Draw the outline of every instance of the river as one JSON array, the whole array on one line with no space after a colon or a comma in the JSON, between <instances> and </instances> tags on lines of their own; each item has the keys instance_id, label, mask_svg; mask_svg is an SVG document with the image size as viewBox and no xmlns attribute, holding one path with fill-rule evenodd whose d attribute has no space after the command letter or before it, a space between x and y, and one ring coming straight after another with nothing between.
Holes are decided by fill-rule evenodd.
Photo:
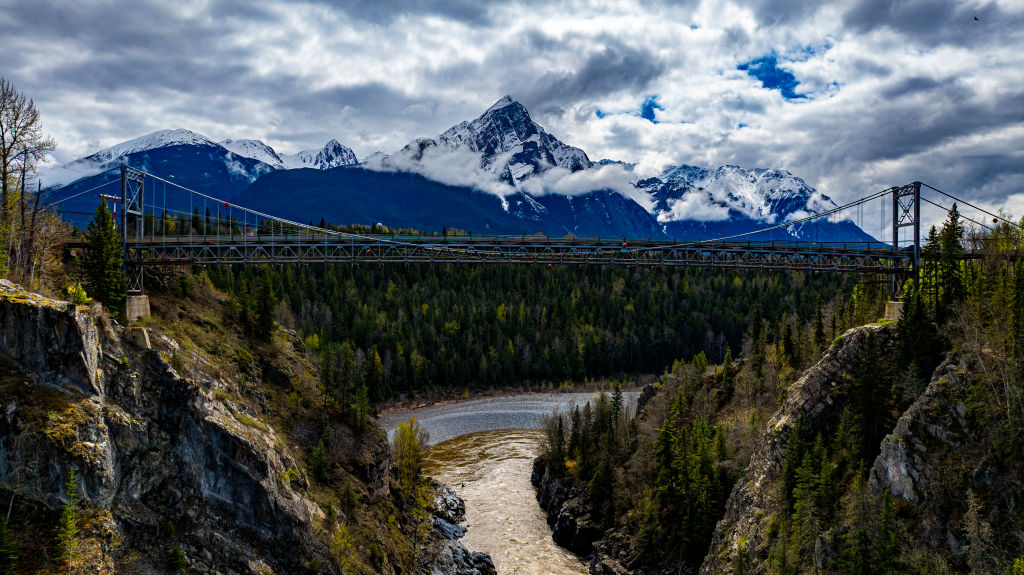
<instances>
[{"instance_id":1,"label":"river","mask_svg":"<svg viewBox=\"0 0 1024 575\"><path fill-rule=\"evenodd\" d=\"M429 432L431 446L425 457L426 473L452 488L466 503L467 534L461 541L470 550L489 553L499 574L549 575L580 575L589 572L585 561L554 543L545 515L537 503L535 490L530 483L533 459L538 455L543 434L540 430L543 418L557 410L565 412L596 398L596 393L557 393L524 395L468 401L389 413L378 420L391 439L398 423L413 417ZM636 392L626 392L627 399L635 401Z\"/></svg>"}]
</instances>

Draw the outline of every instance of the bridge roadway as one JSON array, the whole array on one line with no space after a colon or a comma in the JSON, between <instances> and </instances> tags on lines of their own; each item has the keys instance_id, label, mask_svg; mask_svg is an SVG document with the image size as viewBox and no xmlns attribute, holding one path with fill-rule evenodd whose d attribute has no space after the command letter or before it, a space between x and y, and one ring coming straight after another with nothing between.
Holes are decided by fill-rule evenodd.
<instances>
[{"instance_id":1,"label":"bridge roadway","mask_svg":"<svg viewBox=\"0 0 1024 575\"><path fill-rule=\"evenodd\" d=\"M777 270L796 270L858 273L905 274L910 267L911 255L907 250L896 251L878 244L751 242L682 242L674 241L553 238L534 236L497 237L487 236L352 236L319 234L198 236L129 238L127 245L128 266L150 267L182 265L211 265L263 263L435 263L578 264L656 266L683 266ZM67 247L82 247L80 240Z\"/></svg>"}]
</instances>

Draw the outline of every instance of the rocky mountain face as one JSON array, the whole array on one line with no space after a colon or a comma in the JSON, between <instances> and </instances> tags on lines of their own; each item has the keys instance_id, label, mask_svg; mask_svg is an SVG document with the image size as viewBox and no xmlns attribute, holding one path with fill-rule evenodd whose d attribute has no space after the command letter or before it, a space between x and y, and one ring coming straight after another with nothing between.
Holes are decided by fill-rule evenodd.
<instances>
[{"instance_id":1,"label":"rocky mountain face","mask_svg":"<svg viewBox=\"0 0 1024 575\"><path fill-rule=\"evenodd\" d=\"M72 470L77 479L79 541L75 563L102 572L175 572L183 568L194 573L339 573L339 565L362 565L350 540L354 526L378 539L374 570L381 573L409 572L493 574L487 557L468 552L457 542L458 530L442 529L441 518L451 518L451 496L434 506L435 522L424 551L415 559L403 538L385 535L402 529L403 513L394 510L390 485L390 450L384 432L374 424L358 435L340 422L332 426L343 447L339 471L345 476L358 506L342 508L311 481L301 438L314 423L295 420L288 429L281 429L281 402L291 388L294 395L311 376L300 340L283 330L275 354L252 356L237 347L225 364L188 340L180 342L160 329L125 329L102 312L30 294L3 280L0 284L0 494L5 505L12 503L11 523L20 546L19 573L50 572L54 526L70 495L66 490Z\"/></svg>"},{"instance_id":2,"label":"rocky mountain face","mask_svg":"<svg viewBox=\"0 0 1024 575\"><path fill-rule=\"evenodd\" d=\"M1024 477L1015 472L1024 456L1005 447L998 441L990 443L978 412L976 374L984 370L977 358L954 356L936 370L926 389L903 415L881 445L881 451L870 471L867 488L878 498L887 492L893 496L908 528L906 538L919 543L921 555L935 558L934 563L952 570L976 573L1000 573L1001 553L1021 556L1021 535L1024 531Z\"/></svg>"}]
</instances>

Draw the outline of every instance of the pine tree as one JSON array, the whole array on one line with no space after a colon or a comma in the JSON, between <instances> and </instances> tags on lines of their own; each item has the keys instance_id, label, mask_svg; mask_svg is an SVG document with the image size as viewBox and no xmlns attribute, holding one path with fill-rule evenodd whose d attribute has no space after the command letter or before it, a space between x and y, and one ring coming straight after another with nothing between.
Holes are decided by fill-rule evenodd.
<instances>
[{"instance_id":1,"label":"pine tree","mask_svg":"<svg viewBox=\"0 0 1024 575\"><path fill-rule=\"evenodd\" d=\"M57 533L57 556L59 562L70 570L72 570L77 559L80 543L78 536L80 529L78 524L79 508L78 484L74 470L70 470L65 484L66 500L64 509L58 524Z\"/></svg>"},{"instance_id":2,"label":"pine tree","mask_svg":"<svg viewBox=\"0 0 1024 575\"><path fill-rule=\"evenodd\" d=\"M107 207L105 200L101 200L87 229L85 237L88 246L84 260L84 272L87 284L87 292L110 309L119 310L123 304L126 296L126 283L123 267L123 254L120 236L116 227L113 215Z\"/></svg>"},{"instance_id":3,"label":"pine tree","mask_svg":"<svg viewBox=\"0 0 1024 575\"><path fill-rule=\"evenodd\" d=\"M961 267L961 258L963 249L960 243L964 232L956 203L950 208L947 219L939 233L940 263L939 270L941 277L942 288L941 307L945 312L952 303L962 300L966 293L965 283Z\"/></svg>"},{"instance_id":4,"label":"pine tree","mask_svg":"<svg viewBox=\"0 0 1024 575\"><path fill-rule=\"evenodd\" d=\"M265 269L259 280L256 298L256 319L255 332L257 337L265 341L270 341L273 332L274 320L274 309L276 304L276 300L269 274Z\"/></svg>"},{"instance_id":5,"label":"pine tree","mask_svg":"<svg viewBox=\"0 0 1024 575\"><path fill-rule=\"evenodd\" d=\"M0 516L0 575L12 575L17 567L18 559L17 545L9 529L7 519Z\"/></svg>"},{"instance_id":6,"label":"pine tree","mask_svg":"<svg viewBox=\"0 0 1024 575\"><path fill-rule=\"evenodd\" d=\"M817 353L820 353L824 351L827 342L826 338L820 297L816 306L814 326L814 343Z\"/></svg>"}]
</instances>

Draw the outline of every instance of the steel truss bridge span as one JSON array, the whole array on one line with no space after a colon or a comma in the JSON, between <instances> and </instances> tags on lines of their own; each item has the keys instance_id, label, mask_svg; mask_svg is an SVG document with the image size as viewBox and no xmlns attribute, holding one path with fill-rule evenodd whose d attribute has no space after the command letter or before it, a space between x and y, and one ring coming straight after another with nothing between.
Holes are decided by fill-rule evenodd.
<instances>
[{"instance_id":1,"label":"steel truss bridge span","mask_svg":"<svg viewBox=\"0 0 1024 575\"><path fill-rule=\"evenodd\" d=\"M160 237L128 238L126 246L126 262L129 267L158 267L180 265L269 264L296 263L404 264L432 263L675 266L777 270L797 270L870 274L903 275L909 270L914 254L909 251L894 251L888 246L866 246L862 244L747 242L688 243L655 241L634 241L583 239L556 239L475 237L381 236L342 237L303 234L264 236L254 234L219 238Z\"/></svg>"}]
</instances>

